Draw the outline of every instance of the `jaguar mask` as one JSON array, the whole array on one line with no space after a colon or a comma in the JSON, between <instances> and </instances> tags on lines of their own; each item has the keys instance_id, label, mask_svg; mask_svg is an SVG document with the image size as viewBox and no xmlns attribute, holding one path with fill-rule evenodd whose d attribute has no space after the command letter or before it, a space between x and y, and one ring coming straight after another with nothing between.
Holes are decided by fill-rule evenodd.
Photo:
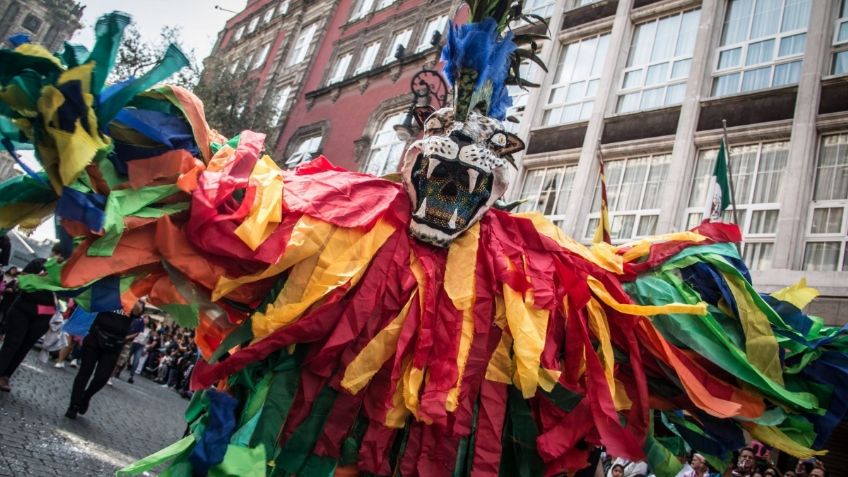
<instances>
[{"instance_id":1,"label":"jaguar mask","mask_svg":"<svg viewBox=\"0 0 848 477\"><path fill-rule=\"evenodd\" d=\"M425 132L423 138L411 144L405 155L401 173L413 210L409 230L411 235L421 241L444 248L482 217L507 190L506 165L513 160L511 155L523 149L525 144L515 135L505 131L502 122L473 111L469 113L465 121L456 121L452 108L443 108L435 112L432 107L419 107L414 110L416 119Z\"/></svg>"}]
</instances>

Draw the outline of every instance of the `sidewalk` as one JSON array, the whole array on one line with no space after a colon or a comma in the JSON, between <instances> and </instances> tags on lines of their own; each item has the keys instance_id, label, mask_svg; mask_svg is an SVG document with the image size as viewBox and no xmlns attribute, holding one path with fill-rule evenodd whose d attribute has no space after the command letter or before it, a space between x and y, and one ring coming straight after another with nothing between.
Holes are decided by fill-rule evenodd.
<instances>
[{"instance_id":1,"label":"sidewalk","mask_svg":"<svg viewBox=\"0 0 848 477\"><path fill-rule=\"evenodd\" d=\"M62 475L113 476L115 470L168 445L181 437L185 428L183 413L188 403L171 390L162 388L146 378L136 377L134 385L115 379L114 386L107 386L93 398L88 413L74 421L64 417L77 368L54 369L52 361L44 364L36 360L36 350L31 352L12 379L12 393L0 393L0 476L43 476Z\"/></svg>"}]
</instances>

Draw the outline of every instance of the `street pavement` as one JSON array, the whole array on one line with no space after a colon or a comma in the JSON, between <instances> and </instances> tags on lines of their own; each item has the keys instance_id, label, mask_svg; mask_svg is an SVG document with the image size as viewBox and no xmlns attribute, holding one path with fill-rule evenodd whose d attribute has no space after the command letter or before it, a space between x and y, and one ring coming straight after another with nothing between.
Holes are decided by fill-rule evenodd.
<instances>
[{"instance_id":1,"label":"street pavement","mask_svg":"<svg viewBox=\"0 0 848 477\"><path fill-rule=\"evenodd\" d=\"M146 378L136 377L134 385L115 378L113 386L107 386L93 397L87 414L72 421L64 417L77 368L54 369L53 362L43 363L37 360L37 351L32 351L11 379L12 393L0 393L0 476L7 477L68 475L91 476L114 476L116 470L156 451L179 439L185 428L183 413L188 403L170 388L163 388Z\"/></svg>"}]
</instances>

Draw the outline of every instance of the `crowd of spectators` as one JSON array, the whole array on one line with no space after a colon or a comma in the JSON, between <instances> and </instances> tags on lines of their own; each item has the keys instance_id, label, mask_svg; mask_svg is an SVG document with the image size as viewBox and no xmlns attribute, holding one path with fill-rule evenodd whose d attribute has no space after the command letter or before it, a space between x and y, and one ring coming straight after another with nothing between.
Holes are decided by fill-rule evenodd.
<instances>
[{"instance_id":1,"label":"crowd of spectators","mask_svg":"<svg viewBox=\"0 0 848 477\"><path fill-rule=\"evenodd\" d=\"M734 453L733 459L727 463L724 470L720 471L713 467L703 455L696 453L691 454L684 464L684 468L676 477L829 477L824 465L820 460L814 458L798 460L789 465L779 466L771 454L768 448L757 442L752 442L750 446L745 447ZM653 475L647 463L618 458L602 454L596 471L592 477L652 477Z\"/></svg>"}]
</instances>

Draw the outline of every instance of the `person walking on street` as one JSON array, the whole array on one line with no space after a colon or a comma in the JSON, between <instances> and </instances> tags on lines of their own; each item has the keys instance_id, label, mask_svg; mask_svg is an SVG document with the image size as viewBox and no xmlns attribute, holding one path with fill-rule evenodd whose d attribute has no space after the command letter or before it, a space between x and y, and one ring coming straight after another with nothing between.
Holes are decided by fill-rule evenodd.
<instances>
[{"instance_id":1,"label":"person walking on street","mask_svg":"<svg viewBox=\"0 0 848 477\"><path fill-rule=\"evenodd\" d=\"M141 317L141 324L142 328L135 336L131 345L129 365L129 375L128 383L134 383L134 376L139 366L141 358L151 332L147 317ZM132 333L135 330L131 330Z\"/></svg>"},{"instance_id":2,"label":"person walking on street","mask_svg":"<svg viewBox=\"0 0 848 477\"><path fill-rule=\"evenodd\" d=\"M7 313L6 331L5 340L0 351L0 391L7 392L11 391L10 378L39 338L47 332L52 317L56 310L56 298L52 291L36 291L34 292L22 292L11 305ZM33 259L22 271L27 274L45 274L45 259Z\"/></svg>"},{"instance_id":3,"label":"person walking on street","mask_svg":"<svg viewBox=\"0 0 848 477\"><path fill-rule=\"evenodd\" d=\"M100 312L95 319L88 334L83 341L79 371L74 381L71 396L70 404L65 416L71 419L76 419L77 415L86 413L91 399L97 392L105 386L115 368L120 353L128 337L133 319L141 316L143 305L139 300L134 306L129 317L121 309L110 312Z\"/></svg>"}]
</instances>

